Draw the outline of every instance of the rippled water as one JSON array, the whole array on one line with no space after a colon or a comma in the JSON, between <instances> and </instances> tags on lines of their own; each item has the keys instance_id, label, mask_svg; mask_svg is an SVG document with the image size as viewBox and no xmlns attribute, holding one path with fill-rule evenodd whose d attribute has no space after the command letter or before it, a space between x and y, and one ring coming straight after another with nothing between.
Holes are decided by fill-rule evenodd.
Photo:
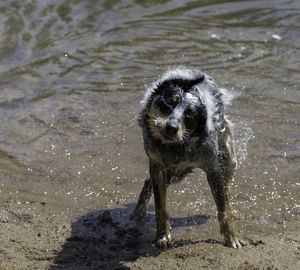
<instances>
[{"instance_id":1,"label":"rippled water","mask_svg":"<svg viewBox=\"0 0 300 270\"><path fill-rule=\"evenodd\" d=\"M135 202L143 181L147 174L147 159L143 150L141 132L136 120L145 87L168 68L177 66L198 67L215 78L218 83L235 97L226 112L234 124L239 165L232 191L235 206L245 219L265 224L281 224L283 220L299 218L300 162L300 93L299 89L300 75L300 4L299 0L249 1L197 1L159 0L147 1L135 0L85 1L81 0L59 1L17 1L7 0L0 5L0 183L1 200L12 200L22 203L33 201L48 201L52 207L63 207L65 214L71 216L94 209L102 209ZM171 216L181 216L202 214L215 215L215 209L205 177L201 172L197 172L169 190L169 207Z\"/></svg>"}]
</instances>

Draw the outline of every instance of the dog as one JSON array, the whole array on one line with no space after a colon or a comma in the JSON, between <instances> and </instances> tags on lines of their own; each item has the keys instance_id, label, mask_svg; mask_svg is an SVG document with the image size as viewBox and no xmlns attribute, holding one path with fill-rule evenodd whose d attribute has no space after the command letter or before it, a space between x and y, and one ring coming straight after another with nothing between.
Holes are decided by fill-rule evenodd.
<instances>
[{"instance_id":1,"label":"dog","mask_svg":"<svg viewBox=\"0 0 300 270\"><path fill-rule=\"evenodd\" d=\"M143 131L144 147L149 160L149 168L150 178L146 180L139 197L133 216L137 220L144 220L146 213L147 205L153 191L154 194L156 222L156 246L163 249L171 246L171 227L166 208L166 190L169 185L178 182L194 168L201 168L206 174L211 191L217 207L220 232L224 237L225 245L235 248L241 248L244 244L239 238L233 223L233 210L230 202L229 185L236 167L236 160L233 146L232 129L230 122L224 117L224 104L221 91L212 78L199 70L195 69L177 68L167 72L148 89L142 102L142 109L139 115L139 123Z\"/></svg>"}]
</instances>

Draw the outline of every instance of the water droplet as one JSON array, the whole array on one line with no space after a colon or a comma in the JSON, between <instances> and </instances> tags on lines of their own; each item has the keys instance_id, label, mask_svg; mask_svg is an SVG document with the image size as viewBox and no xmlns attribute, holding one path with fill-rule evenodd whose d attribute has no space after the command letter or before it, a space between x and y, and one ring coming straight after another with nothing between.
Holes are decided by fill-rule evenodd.
<instances>
[{"instance_id":1,"label":"water droplet","mask_svg":"<svg viewBox=\"0 0 300 270\"><path fill-rule=\"evenodd\" d=\"M276 34L273 34L272 37L273 39L280 40L282 39L282 37Z\"/></svg>"}]
</instances>

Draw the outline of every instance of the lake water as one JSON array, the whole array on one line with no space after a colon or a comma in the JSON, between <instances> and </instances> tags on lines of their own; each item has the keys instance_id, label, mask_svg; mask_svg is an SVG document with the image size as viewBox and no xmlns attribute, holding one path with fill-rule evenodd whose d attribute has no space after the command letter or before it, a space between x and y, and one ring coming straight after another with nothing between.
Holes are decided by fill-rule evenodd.
<instances>
[{"instance_id":1,"label":"lake water","mask_svg":"<svg viewBox=\"0 0 300 270\"><path fill-rule=\"evenodd\" d=\"M7 0L0 5L0 201L11 201L22 204L41 201L71 219L88 211L101 210L128 205L132 208L145 179L148 175L147 158L144 152L141 131L137 124L137 116L145 89L167 69L181 65L188 67L198 67L213 77L221 87L226 89L234 97L225 111L234 125L238 166L235 179L231 187L233 204L243 218L239 225L242 231L266 228L285 229L286 224L299 220L300 166L300 0L236 1L122 0L19 1ZM169 211L171 216L176 217L203 215L215 215L216 211L204 174L197 170L185 180L169 189Z\"/></svg>"}]
</instances>

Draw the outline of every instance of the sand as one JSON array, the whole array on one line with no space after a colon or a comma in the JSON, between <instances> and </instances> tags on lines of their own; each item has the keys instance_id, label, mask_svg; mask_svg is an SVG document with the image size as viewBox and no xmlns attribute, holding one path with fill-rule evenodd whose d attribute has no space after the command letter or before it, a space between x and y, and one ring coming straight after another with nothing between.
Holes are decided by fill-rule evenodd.
<instances>
[{"instance_id":1,"label":"sand","mask_svg":"<svg viewBox=\"0 0 300 270\"><path fill-rule=\"evenodd\" d=\"M1 241L0 254L0 270L37 269L62 269L66 270L85 269L200 269L241 269L245 270L264 269L300 269L300 248L299 225L296 220L284 224L284 229L280 232L276 230L263 231L254 227L240 236L249 244L241 249L236 249L225 247L222 238L219 234L215 217L207 217L207 223L200 219L193 223L187 220L186 224L192 225L191 234L187 229L183 234L176 227L176 221L172 221L175 225L173 232L173 246L166 250L160 250L153 245L154 236L155 220L153 215L148 215L145 224L136 226L135 222L130 220L130 211L133 206L127 207L118 205L110 210L90 212L79 217L67 217L58 207L54 207L43 201L34 201L25 203L9 200L1 203L0 218ZM206 237L201 231L206 229L209 223L214 230ZM194 232L199 231L199 236Z\"/></svg>"}]
</instances>

